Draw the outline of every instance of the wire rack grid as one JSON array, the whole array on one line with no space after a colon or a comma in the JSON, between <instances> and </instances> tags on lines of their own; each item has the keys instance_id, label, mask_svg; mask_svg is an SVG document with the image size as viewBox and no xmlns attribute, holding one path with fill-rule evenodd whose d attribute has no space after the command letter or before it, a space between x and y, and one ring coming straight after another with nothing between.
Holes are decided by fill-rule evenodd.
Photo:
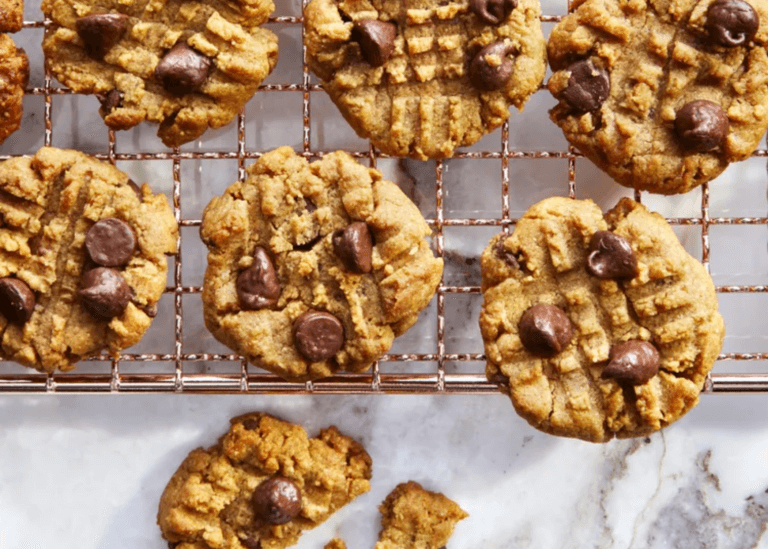
<instances>
[{"instance_id":1,"label":"wire rack grid","mask_svg":"<svg viewBox=\"0 0 768 549\"><path fill-rule=\"evenodd\" d=\"M110 365L108 371L93 373L70 373L44 374L32 372L18 373L8 368L9 363L0 362L0 394L158 393L281 394L329 393L334 394L497 394L499 389L480 373L454 373L445 371L447 363L485 363L483 353L446 353L446 296L461 294L480 299L480 287L441 283L436 293L436 353L387 354L374 364L369 373L357 374L342 373L331 378L303 383L292 383L248 365L244 358L235 354L189 353L184 350L184 309L182 295L200 294L202 287L182 284L182 231L179 238L178 252L173 257L172 282L165 291L173 297L174 344L173 353L127 353L114 357L104 355L91 358L89 362L104 362ZM434 232L434 248L438 257L446 256L444 229L451 227L489 227L508 232L518 220L510 214L510 163L521 160L560 159L567 161L568 196L576 198L576 166L580 153L574 149L548 151L532 150L514 150L510 145L509 122L504 122L498 150L458 152L455 159L498 159L501 165L499 195L502 215L491 218L448 218L445 211L445 160L434 161L434 186L435 216L427 219ZM239 181L244 181L246 162L260 157L265 152L246 148L245 109L237 117L237 150L206 152L186 151L121 153L117 151L115 133L109 130L108 153L94 155L109 162L167 160L172 162L172 204L175 217L181 227L200 227L201 220L182 217L182 160L236 160ZM700 211L693 216L668 218L670 224L680 226L699 226L701 233L701 261L710 269L710 227L721 225L768 225L768 217L711 217L709 209L710 194L708 184L701 189ZM312 83L308 67L302 27L302 83L262 85L258 93L302 92L302 154L309 159L318 158L331 151L315 150L311 147L311 94L322 90L322 84ZM768 392L767 373L709 374L703 393L731 393ZM75 95L70 89L54 87L52 75L46 70L43 87L32 87L26 90L27 95L44 97L44 146L52 145L53 126L52 97L59 95ZM239 373L192 373L185 371L184 363L231 363L239 366ZM435 363L434 371L423 373L383 373L379 363L416 363ZM121 365L150 362L171 364L174 370L169 373L121 373ZM768 362L768 352L733 353L722 353L717 361ZM767 285L717 286L720 294L755 294L768 292ZM391 158L370 146L367 152L347 151L355 157L375 168L378 160ZM271 17L269 23L275 26L303 26L301 15ZM51 21L44 19L24 22L24 28L43 28L46 33ZM542 23L557 23L563 15L541 15ZM768 157L768 150L760 148L752 156L762 158ZM16 156L0 154L0 161ZM642 201L641 193L636 191L633 198Z\"/></svg>"}]
</instances>

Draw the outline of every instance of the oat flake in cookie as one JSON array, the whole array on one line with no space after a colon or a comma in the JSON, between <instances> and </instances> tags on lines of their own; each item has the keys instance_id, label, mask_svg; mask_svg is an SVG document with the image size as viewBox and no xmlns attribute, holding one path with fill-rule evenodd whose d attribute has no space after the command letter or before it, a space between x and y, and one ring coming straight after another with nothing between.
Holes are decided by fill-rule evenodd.
<instances>
[{"instance_id":1,"label":"oat flake in cookie","mask_svg":"<svg viewBox=\"0 0 768 549\"><path fill-rule=\"evenodd\" d=\"M74 0L43 0L43 12L54 21L43 43L47 66L60 82L79 93L96 94L101 104L100 113L109 127L116 130L126 130L145 120L160 123L158 135L168 147L179 146L200 137L208 127L217 128L230 123L277 63L277 38L272 32L260 27L274 10L273 0L197 1L164 0L156 3L139 0L81 2Z\"/></svg>"},{"instance_id":2,"label":"oat flake in cookie","mask_svg":"<svg viewBox=\"0 0 768 549\"><path fill-rule=\"evenodd\" d=\"M253 413L232 419L229 431L211 448L192 451L170 480L161 498L157 520L164 537L175 549L279 549L296 544L303 531L314 528L326 520L336 511L369 490L372 471L371 459L362 446L333 427L322 430L317 437L309 438L303 428L265 414Z\"/></svg>"},{"instance_id":3,"label":"oat flake in cookie","mask_svg":"<svg viewBox=\"0 0 768 549\"><path fill-rule=\"evenodd\" d=\"M537 90L545 74L545 45L541 28L539 3L535 0L424 0L417 2L406 0L312 0L305 10L306 41L309 67L324 81L324 87L347 121L361 137L367 138L385 153L421 159L451 157L457 147L471 145L508 119L510 105L522 109L529 96Z\"/></svg>"},{"instance_id":4,"label":"oat flake in cookie","mask_svg":"<svg viewBox=\"0 0 768 549\"><path fill-rule=\"evenodd\" d=\"M672 423L697 404L700 392L722 346L724 327L712 281L702 264L687 253L664 218L632 200L623 199L605 216L592 201L549 198L531 207L517 224L512 235L497 235L481 255L483 306L479 320L487 357L486 376L509 395L517 412L533 426L548 433L596 442L647 435Z\"/></svg>"},{"instance_id":5,"label":"oat flake in cookie","mask_svg":"<svg viewBox=\"0 0 768 549\"><path fill-rule=\"evenodd\" d=\"M149 327L166 284L167 255L176 252L178 228L165 196L152 193L146 184L141 190L124 174L111 165L76 151L44 148L31 158L19 157L0 163L0 242L3 252L0 262L0 357L46 372L73 370L77 361L105 350L112 354L137 343Z\"/></svg>"},{"instance_id":6,"label":"oat flake in cookie","mask_svg":"<svg viewBox=\"0 0 768 549\"><path fill-rule=\"evenodd\" d=\"M336 151L311 164L288 147L282 147L265 155L249 168L246 182L233 184L223 196L215 198L205 209L200 235L210 250L202 295L206 325L217 339L256 364L288 380L301 381L330 376L340 370L362 372L391 347L394 338L412 326L433 295L442 275L443 261L435 258L425 237L432 233L415 205L393 183L383 180L380 172L362 166L345 153Z\"/></svg>"},{"instance_id":7,"label":"oat flake in cookie","mask_svg":"<svg viewBox=\"0 0 768 549\"><path fill-rule=\"evenodd\" d=\"M663 194L683 193L716 177L732 162L746 159L756 149L768 126L768 3L764 0L674 0L662 3L610 0L581 0L572 4L576 9L553 28L548 45L549 62L554 72L547 86L560 103L549 112L553 121L560 126L569 142L623 186Z\"/></svg>"}]
</instances>

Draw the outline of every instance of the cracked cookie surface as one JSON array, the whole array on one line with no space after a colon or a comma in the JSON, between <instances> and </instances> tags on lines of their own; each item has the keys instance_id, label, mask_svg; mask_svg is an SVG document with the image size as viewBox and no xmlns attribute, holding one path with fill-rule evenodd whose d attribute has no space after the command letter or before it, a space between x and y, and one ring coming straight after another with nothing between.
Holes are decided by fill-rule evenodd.
<instances>
[{"instance_id":1,"label":"cracked cookie surface","mask_svg":"<svg viewBox=\"0 0 768 549\"><path fill-rule=\"evenodd\" d=\"M592 201L551 197L531 207L518 223L512 236L494 236L481 258L484 305L479 319L487 357L486 375L509 395L517 412L533 426L545 432L597 442L646 435L674 422L697 404L699 393L723 343L724 327L712 281L701 263L687 254L664 218L625 198L604 216Z\"/></svg>"},{"instance_id":2,"label":"cracked cookie surface","mask_svg":"<svg viewBox=\"0 0 768 549\"><path fill-rule=\"evenodd\" d=\"M540 23L540 5L534 0L483 2L460 0L441 2L434 0L312 0L305 10L306 41L309 67L323 80L324 88L353 129L387 154L421 159L451 157L457 147L471 145L508 119L510 106L522 109L529 96L537 90L545 74L545 46ZM488 3L497 4L498 17L488 14Z\"/></svg>"},{"instance_id":3,"label":"cracked cookie surface","mask_svg":"<svg viewBox=\"0 0 768 549\"><path fill-rule=\"evenodd\" d=\"M166 287L167 262L166 254L175 253L178 228L165 196L152 193L146 184L141 190L124 174L111 165L76 151L44 148L32 157L13 158L0 164L0 320L2 357L45 372L72 370L77 361L106 349L113 354L138 342L157 313L156 305ZM100 235L99 230L106 222L114 225ZM115 238L115 225L124 237Z\"/></svg>"},{"instance_id":4,"label":"cracked cookie surface","mask_svg":"<svg viewBox=\"0 0 768 549\"><path fill-rule=\"evenodd\" d=\"M223 196L213 199L204 212L200 235L210 250L202 295L206 325L216 338L257 365L289 380L307 380L330 376L341 370L361 373L390 348L394 339L415 323L421 310L429 303L441 279L443 262L434 256L425 237L432 233L417 208L394 183L384 180L380 172L362 166L345 153L336 151L311 164L288 147L283 147L266 154L249 168L246 182L233 184Z\"/></svg>"},{"instance_id":5,"label":"cracked cookie surface","mask_svg":"<svg viewBox=\"0 0 768 549\"><path fill-rule=\"evenodd\" d=\"M17 48L14 42L8 35L0 34L0 79L0 116L3 120L0 124L0 145L4 142L6 138L20 127L22 118L24 91L28 83L29 75L29 66L28 59L23 49Z\"/></svg>"},{"instance_id":6,"label":"cracked cookie surface","mask_svg":"<svg viewBox=\"0 0 768 549\"><path fill-rule=\"evenodd\" d=\"M265 414L253 413L232 419L230 429L215 446L205 449L199 448L190 453L170 480L160 500L158 521L164 537L174 549L277 549L296 544L303 531L316 527L336 511L369 490L372 471L371 459L362 446L333 427L322 430L317 437L309 438L303 428ZM271 502L266 508L271 512L265 512L264 498ZM281 489L273 489L277 482Z\"/></svg>"},{"instance_id":7,"label":"cracked cookie surface","mask_svg":"<svg viewBox=\"0 0 768 549\"><path fill-rule=\"evenodd\" d=\"M23 0L0 0L0 32L7 32L14 33L21 30L23 23Z\"/></svg>"},{"instance_id":8,"label":"cracked cookie surface","mask_svg":"<svg viewBox=\"0 0 768 549\"><path fill-rule=\"evenodd\" d=\"M379 507L381 515L382 528L375 549L440 549L446 545L457 523L469 516L457 504L442 494L426 490L419 484L412 480L397 486L386 498Z\"/></svg>"},{"instance_id":9,"label":"cracked cookie surface","mask_svg":"<svg viewBox=\"0 0 768 549\"><path fill-rule=\"evenodd\" d=\"M90 2L75 0L44 0L42 8L53 24L43 43L47 66L60 82L79 93L98 94L102 106L100 112L109 127L116 130L126 130L145 120L160 123L158 135L167 146L176 147L200 137L208 127L218 128L230 123L277 63L277 37L270 31L260 28L275 8L272 0L200 1L160 0L98 0Z\"/></svg>"},{"instance_id":10,"label":"cracked cookie surface","mask_svg":"<svg viewBox=\"0 0 768 549\"><path fill-rule=\"evenodd\" d=\"M560 103L550 111L550 118L560 126L569 142L619 183L628 187L664 194L683 193L718 176L732 162L746 159L755 150L768 126L768 4L763 0L581 0L572 3L576 10L555 26L548 42L549 61L554 72L547 86ZM701 100L710 102L692 117L685 107ZM685 124L697 125L698 138L705 134L709 139L691 140Z\"/></svg>"}]
</instances>

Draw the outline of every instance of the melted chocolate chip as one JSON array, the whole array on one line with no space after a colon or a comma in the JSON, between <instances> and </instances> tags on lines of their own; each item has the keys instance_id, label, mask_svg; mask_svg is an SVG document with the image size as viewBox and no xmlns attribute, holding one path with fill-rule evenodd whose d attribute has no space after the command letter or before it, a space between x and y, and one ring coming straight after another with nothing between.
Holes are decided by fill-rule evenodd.
<instances>
[{"instance_id":1,"label":"melted chocolate chip","mask_svg":"<svg viewBox=\"0 0 768 549\"><path fill-rule=\"evenodd\" d=\"M374 19L362 19L356 23L352 33L352 40L358 43L360 47L361 53L366 62L372 66L377 67L382 66L390 57L394 48L394 43L397 33L397 28L395 24L391 22L385 22Z\"/></svg>"},{"instance_id":2,"label":"melted chocolate chip","mask_svg":"<svg viewBox=\"0 0 768 549\"><path fill-rule=\"evenodd\" d=\"M9 322L17 324L22 324L29 320L33 313L35 307L36 301L35 295L26 283L21 280L14 278L6 277L0 279L0 312Z\"/></svg>"},{"instance_id":3,"label":"melted chocolate chip","mask_svg":"<svg viewBox=\"0 0 768 549\"><path fill-rule=\"evenodd\" d=\"M314 213L317 209L317 207L311 199L304 197L305 208L309 214Z\"/></svg>"},{"instance_id":4,"label":"melted chocolate chip","mask_svg":"<svg viewBox=\"0 0 768 549\"><path fill-rule=\"evenodd\" d=\"M491 25L498 25L507 18L507 17L517 6L517 0L470 0L470 9L476 16L484 22Z\"/></svg>"},{"instance_id":5,"label":"melted chocolate chip","mask_svg":"<svg viewBox=\"0 0 768 549\"><path fill-rule=\"evenodd\" d=\"M359 274L366 274L371 272L372 268L372 248L373 244L370 231L366 223L362 222L354 222L345 228L337 230L333 234L332 241L335 253L341 260L346 270Z\"/></svg>"},{"instance_id":6,"label":"melted chocolate chip","mask_svg":"<svg viewBox=\"0 0 768 549\"><path fill-rule=\"evenodd\" d=\"M262 549L261 543L257 540L249 537L241 540L241 544L247 549Z\"/></svg>"},{"instance_id":7,"label":"melted chocolate chip","mask_svg":"<svg viewBox=\"0 0 768 549\"><path fill-rule=\"evenodd\" d=\"M495 249L495 253L496 257L503 261L510 267L514 269L518 269L520 265L514 253L506 249L504 245L504 239L502 239L497 242Z\"/></svg>"},{"instance_id":8,"label":"melted chocolate chip","mask_svg":"<svg viewBox=\"0 0 768 549\"><path fill-rule=\"evenodd\" d=\"M472 60L469 67L469 75L470 81L475 88L482 91L492 91L502 88L511 77L513 69L513 62L508 56L516 51L514 46L508 42L496 42L481 49Z\"/></svg>"},{"instance_id":9,"label":"melted chocolate chip","mask_svg":"<svg viewBox=\"0 0 768 549\"><path fill-rule=\"evenodd\" d=\"M344 342L344 328L339 319L330 313L318 311L308 311L296 319L293 326L294 343L301 356L312 362L317 362L331 358L340 350Z\"/></svg>"},{"instance_id":10,"label":"melted chocolate chip","mask_svg":"<svg viewBox=\"0 0 768 549\"><path fill-rule=\"evenodd\" d=\"M707 152L720 147L723 143L729 131L729 119L723 108L715 103L707 100L695 100L686 104L677 112L674 127L681 147L687 151L697 153Z\"/></svg>"},{"instance_id":11,"label":"melted chocolate chip","mask_svg":"<svg viewBox=\"0 0 768 549\"><path fill-rule=\"evenodd\" d=\"M196 51L183 42L179 42L166 53L155 69L155 77L159 80L166 91L178 96L182 96L193 92L200 88L207 78L213 65L209 58Z\"/></svg>"},{"instance_id":12,"label":"melted chocolate chip","mask_svg":"<svg viewBox=\"0 0 768 549\"><path fill-rule=\"evenodd\" d=\"M130 225L121 220L114 218L107 218L99 221L90 228L86 234L85 241L85 246L88 253L93 262L99 265L109 267L118 267L127 264L137 247L136 235Z\"/></svg>"},{"instance_id":13,"label":"melted chocolate chip","mask_svg":"<svg viewBox=\"0 0 768 549\"><path fill-rule=\"evenodd\" d=\"M655 346L649 342L637 340L631 340L612 346L610 353L609 362L602 372L603 377L615 379L628 382L634 385L644 384L658 373L660 364L659 353Z\"/></svg>"},{"instance_id":14,"label":"melted chocolate chip","mask_svg":"<svg viewBox=\"0 0 768 549\"><path fill-rule=\"evenodd\" d=\"M129 18L123 14L94 14L77 19L75 24L77 32L84 44L86 52L89 56L98 60L103 59L107 52L119 42L128 28Z\"/></svg>"},{"instance_id":15,"label":"melted chocolate chip","mask_svg":"<svg viewBox=\"0 0 768 549\"><path fill-rule=\"evenodd\" d=\"M243 427L247 430L258 430L260 425L260 422L256 419L249 418L242 422Z\"/></svg>"},{"instance_id":16,"label":"melted chocolate chip","mask_svg":"<svg viewBox=\"0 0 768 549\"><path fill-rule=\"evenodd\" d=\"M124 93L116 89L114 89L105 94L95 94L101 104L103 111L107 114L109 114L116 109L121 107L124 97Z\"/></svg>"},{"instance_id":17,"label":"melted chocolate chip","mask_svg":"<svg viewBox=\"0 0 768 549\"><path fill-rule=\"evenodd\" d=\"M573 326L563 310L556 306L539 304L531 307L525 311L521 318L518 326L520 339L527 350L535 354L546 356L552 356L560 352L567 347L573 336Z\"/></svg>"},{"instance_id":18,"label":"melted chocolate chip","mask_svg":"<svg viewBox=\"0 0 768 549\"><path fill-rule=\"evenodd\" d=\"M589 273L599 278L634 278L637 274L638 270L636 257L628 241L624 238L610 231L598 231L593 236L590 243L586 267Z\"/></svg>"},{"instance_id":19,"label":"melted chocolate chip","mask_svg":"<svg viewBox=\"0 0 768 549\"><path fill-rule=\"evenodd\" d=\"M253 264L238 276L236 284L236 289L242 309L255 310L272 307L277 304L281 291L281 287L278 280L274 265L268 253L263 247L259 246L255 250L253 256Z\"/></svg>"},{"instance_id":20,"label":"melted chocolate chip","mask_svg":"<svg viewBox=\"0 0 768 549\"><path fill-rule=\"evenodd\" d=\"M285 477L277 476L266 480L259 485L254 492L252 500L254 511L258 520L262 520L268 523L277 525L286 523L298 516L302 509L301 490L293 481Z\"/></svg>"},{"instance_id":21,"label":"melted chocolate chip","mask_svg":"<svg viewBox=\"0 0 768 549\"><path fill-rule=\"evenodd\" d=\"M710 40L715 44L726 47L736 47L746 45L754 39L759 26L759 18L753 7L748 3L742 0L717 0L709 6L705 27Z\"/></svg>"},{"instance_id":22,"label":"melted chocolate chip","mask_svg":"<svg viewBox=\"0 0 768 549\"><path fill-rule=\"evenodd\" d=\"M610 76L606 70L596 67L591 59L576 61L566 69L570 74L567 86L561 93L561 97L575 110L582 113L597 111L609 95L610 87Z\"/></svg>"},{"instance_id":23,"label":"melted chocolate chip","mask_svg":"<svg viewBox=\"0 0 768 549\"><path fill-rule=\"evenodd\" d=\"M110 319L122 314L132 298L132 291L122 275L114 269L104 267L100 267L87 271L82 279L82 288L78 293L85 309L95 317L103 319Z\"/></svg>"}]
</instances>

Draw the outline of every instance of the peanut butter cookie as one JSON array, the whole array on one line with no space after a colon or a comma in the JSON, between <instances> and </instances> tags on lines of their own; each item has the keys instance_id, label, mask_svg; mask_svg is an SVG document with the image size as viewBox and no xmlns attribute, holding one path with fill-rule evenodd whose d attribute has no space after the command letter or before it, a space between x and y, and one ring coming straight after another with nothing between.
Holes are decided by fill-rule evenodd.
<instances>
[{"instance_id":1,"label":"peanut butter cookie","mask_svg":"<svg viewBox=\"0 0 768 549\"><path fill-rule=\"evenodd\" d=\"M195 1L167 0L97 0L86 3L75 0L43 0L43 12L54 22L43 43L47 66L62 83L78 93L96 94L101 103L100 113L109 127L116 130L126 130L145 120L161 123L157 134L168 147L176 147L200 137L208 127L219 128L231 122L277 63L277 38L273 33L260 27L274 10L273 0Z\"/></svg>"},{"instance_id":2,"label":"peanut butter cookie","mask_svg":"<svg viewBox=\"0 0 768 549\"><path fill-rule=\"evenodd\" d=\"M354 130L387 154L421 159L451 157L457 147L471 145L508 119L510 105L522 109L529 96L537 90L545 74L545 46L540 23L540 6L536 0L393 0L312 0L305 10L306 42L309 66L323 81L325 89Z\"/></svg>"},{"instance_id":3,"label":"peanut butter cookie","mask_svg":"<svg viewBox=\"0 0 768 549\"><path fill-rule=\"evenodd\" d=\"M721 349L725 330L712 281L702 263L688 255L663 217L626 198L604 216L594 202L551 197L533 206L519 221L512 236L494 236L481 258L484 305L479 319L487 357L486 375L508 393L517 412L533 426L545 432L597 442L647 435L672 423L696 405L702 386Z\"/></svg>"},{"instance_id":4,"label":"peanut butter cookie","mask_svg":"<svg viewBox=\"0 0 768 549\"><path fill-rule=\"evenodd\" d=\"M106 349L113 354L138 342L157 313L156 305L166 286L167 263L165 255L176 252L178 228L165 196L153 194L146 184L141 189L124 174L111 165L76 151L43 148L32 157L18 157L0 163L0 288L0 356L44 372L73 370L77 361Z\"/></svg>"},{"instance_id":5,"label":"peanut butter cookie","mask_svg":"<svg viewBox=\"0 0 768 549\"><path fill-rule=\"evenodd\" d=\"M300 381L330 376L340 370L362 372L391 347L393 340L416 322L419 312L429 303L441 279L443 262L435 258L425 237L432 233L417 208L394 183L383 180L380 172L364 167L342 152L332 153L311 164L287 146L263 155L249 170L246 182L233 184L223 196L215 198L204 211L201 235L209 250L203 293L205 324L215 337L255 364L289 380Z\"/></svg>"}]
</instances>

